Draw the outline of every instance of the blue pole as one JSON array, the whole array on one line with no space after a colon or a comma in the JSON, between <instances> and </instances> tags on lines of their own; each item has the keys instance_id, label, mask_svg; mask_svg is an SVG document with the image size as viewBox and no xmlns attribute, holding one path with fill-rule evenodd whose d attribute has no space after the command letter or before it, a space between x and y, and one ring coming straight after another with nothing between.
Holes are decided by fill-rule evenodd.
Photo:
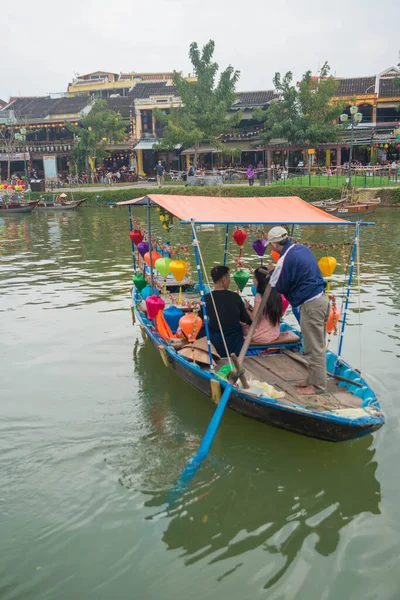
<instances>
[{"instance_id":1,"label":"blue pole","mask_svg":"<svg viewBox=\"0 0 400 600\"><path fill-rule=\"evenodd\" d=\"M359 241L359 235L360 221L358 221L356 225L356 231L354 240L351 258L351 262L348 282L346 296L345 307L342 324L340 335L339 346L336 364L337 365L341 355L343 343L345 326L346 326L350 293L353 277L355 260L356 256L357 248Z\"/></svg>"},{"instance_id":2,"label":"blue pole","mask_svg":"<svg viewBox=\"0 0 400 600\"><path fill-rule=\"evenodd\" d=\"M136 265L135 250L135 246L132 240L131 242L132 252L132 256L134 271L136 274ZM128 207L129 213L129 223L130 231L133 231L132 212L130 204Z\"/></svg>"},{"instance_id":3,"label":"blue pole","mask_svg":"<svg viewBox=\"0 0 400 600\"><path fill-rule=\"evenodd\" d=\"M233 388L232 384L228 384L225 388L224 392L210 422L201 442L198 450L196 454L189 462L183 471L176 485L170 494L169 502L173 503L176 499L177 494L189 484L198 470L202 462L208 454L211 448L214 439Z\"/></svg>"},{"instance_id":4,"label":"blue pole","mask_svg":"<svg viewBox=\"0 0 400 600\"><path fill-rule=\"evenodd\" d=\"M213 361L211 345L209 330L208 320L208 316L206 310L206 306L204 298L204 288L202 276L201 271L200 258L198 246L198 243L195 232L195 225L192 219L192 234L194 250L195 255L198 280L200 291L201 300L200 305L201 305L204 319L204 323L207 341L208 353L209 356L210 370L213 370Z\"/></svg>"},{"instance_id":5,"label":"blue pole","mask_svg":"<svg viewBox=\"0 0 400 600\"><path fill-rule=\"evenodd\" d=\"M229 239L229 224L226 224L225 238L224 255L223 261L223 265L226 266L227 260L227 254Z\"/></svg>"}]
</instances>

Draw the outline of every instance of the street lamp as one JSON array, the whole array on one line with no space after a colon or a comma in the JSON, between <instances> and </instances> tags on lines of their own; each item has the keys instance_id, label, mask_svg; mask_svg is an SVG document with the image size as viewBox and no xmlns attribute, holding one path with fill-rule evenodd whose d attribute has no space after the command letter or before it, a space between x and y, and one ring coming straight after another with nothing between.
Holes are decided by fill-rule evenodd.
<instances>
[{"instance_id":1,"label":"street lamp","mask_svg":"<svg viewBox=\"0 0 400 600\"><path fill-rule=\"evenodd\" d=\"M351 182L351 164L353 151L354 131L354 127L358 125L362 120L363 116L361 112L359 112L357 106L351 106L350 109L351 136L349 157L348 166L348 174L347 181L350 186ZM345 113L340 115L340 119L342 123L347 123L350 117Z\"/></svg>"}]
</instances>

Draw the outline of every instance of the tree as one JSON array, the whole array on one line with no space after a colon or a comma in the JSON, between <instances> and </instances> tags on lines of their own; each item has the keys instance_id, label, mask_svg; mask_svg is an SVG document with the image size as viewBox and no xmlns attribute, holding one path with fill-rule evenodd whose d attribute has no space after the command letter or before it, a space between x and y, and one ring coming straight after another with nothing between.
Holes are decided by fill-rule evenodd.
<instances>
[{"instance_id":1,"label":"tree","mask_svg":"<svg viewBox=\"0 0 400 600\"><path fill-rule=\"evenodd\" d=\"M107 155L106 147L107 143L117 143L123 140L126 134L126 126L120 113L107 108L107 103L103 100L99 99L95 103L90 112L77 126L69 125L69 129L73 133L77 143L76 143L72 153L72 158L76 165L88 172L90 161L93 171L94 161L104 159Z\"/></svg>"},{"instance_id":2,"label":"tree","mask_svg":"<svg viewBox=\"0 0 400 600\"><path fill-rule=\"evenodd\" d=\"M341 127L336 122L344 107L341 103L331 101L339 83L330 74L330 66L325 62L318 78L313 77L311 71L306 72L299 83L293 84L293 74L289 71L282 77L280 73L276 73L273 81L276 90L279 95L279 99L273 101L267 109L258 111L254 116L265 123L265 132L262 137L264 143L268 143L272 138L283 138L293 145L316 145L320 143L337 141Z\"/></svg>"},{"instance_id":3,"label":"tree","mask_svg":"<svg viewBox=\"0 0 400 600\"><path fill-rule=\"evenodd\" d=\"M219 67L213 59L215 44L211 39L200 51L196 41L190 45L189 56L192 63L196 81L191 83L175 72L173 80L177 88L177 95L181 98L182 106L165 114L159 109L154 110L154 114L157 120L165 124L164 135L159 147L163 149L173 149L177 144L181 144L185 147L194 147L194 166L197 166L198 149L202 140L207 140L213 145L217 147L221 145L218 139L221 134L231 131L233 126L239 122L241 115L237 113L232 117L228 117L228 111L236 100L235 89L240 73L230 65L217 78Z\"/></svg>"}]
</instances>

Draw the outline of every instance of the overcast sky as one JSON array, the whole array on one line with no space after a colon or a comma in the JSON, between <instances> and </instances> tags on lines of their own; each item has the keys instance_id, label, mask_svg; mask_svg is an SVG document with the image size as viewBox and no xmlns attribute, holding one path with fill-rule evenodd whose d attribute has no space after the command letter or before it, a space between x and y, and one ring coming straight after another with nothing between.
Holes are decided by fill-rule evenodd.
<instances>
[{"instance_id":1,"label":"overcast sky","mask_svg":"<svg viewBox=\"0 0 400 600\"><path fill-rule=\"evenodd\" d=\"M298 78L307 68L315 72L327 59L335 75L347 77L372 75L398 63L400 10L400 0L385 0L384 4L373 0L338 0L334 2L312 2L305 0L261 0L250 2L242 0L151 0L71 0L61 3L50 0L20 0L17 4L2 2L0 17L1 28L0 43L0 97L7 101L10 95L40 95L65 91L75 72L82 74L97 70L116 72L146 72L182 70L186 75L191 69L188 53L189 44L193 41L203 44L211 38L216 42L216 59L221 68L231 64L241 71L238 91L271 89L274 72L292 70Z\"/></svg>"}]
</instances>

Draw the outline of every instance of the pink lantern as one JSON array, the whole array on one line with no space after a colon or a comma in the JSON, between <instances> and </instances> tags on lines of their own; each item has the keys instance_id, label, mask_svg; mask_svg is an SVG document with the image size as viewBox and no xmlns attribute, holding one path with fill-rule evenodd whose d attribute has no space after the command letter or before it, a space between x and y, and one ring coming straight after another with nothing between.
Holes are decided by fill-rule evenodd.
<instances>
[{"instance_id":1,"label":"pink lantern","mask_svg":"<svg viewBox=\"0 0 400 600\"><path fill-rule=\"evenodd\" d=\"M161 297L156 295L148 296L145 301L147 310L147 315L150 320L154 320L160 310L163 310L165 306L165 302Z\"/></svg>"}]
</instances>

